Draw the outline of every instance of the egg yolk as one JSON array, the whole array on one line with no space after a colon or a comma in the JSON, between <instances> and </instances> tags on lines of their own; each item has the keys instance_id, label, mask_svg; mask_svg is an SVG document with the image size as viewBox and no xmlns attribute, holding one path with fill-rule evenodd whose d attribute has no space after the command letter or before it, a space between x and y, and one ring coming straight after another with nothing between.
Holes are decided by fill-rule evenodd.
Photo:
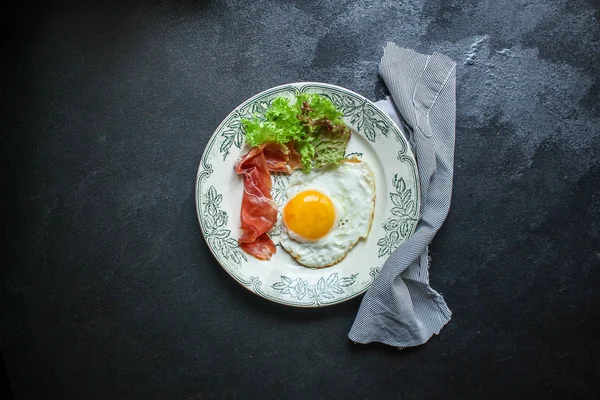
<instances>
[{"instance_id":1,"label":"egg yolk","mask_svg":"<svg viewBox=\"0 0 600 400\"><path fill-rule=\"evenodd\" d=\"M319 191L313 190L308 190L297 194L285 205L283 212L283 219L287 227L298 235L309 240L316 240L326 235L334 225L335 221L335 208L330 198Z\"/></svg>"}]
</instances>

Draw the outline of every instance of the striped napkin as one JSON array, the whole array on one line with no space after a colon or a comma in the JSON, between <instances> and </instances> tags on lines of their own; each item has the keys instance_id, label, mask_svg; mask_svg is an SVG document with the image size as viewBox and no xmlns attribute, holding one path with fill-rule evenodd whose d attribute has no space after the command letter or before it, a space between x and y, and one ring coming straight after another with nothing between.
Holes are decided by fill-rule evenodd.
<instances>
[{"instance_id":1,"label":"striped napkin","mask_svg":"<svg viewBox=\"0 0 600 400\"><path fill-rule=\"evenodd\" d=\"M443 223L449 211L452 189L455 134L455 63L442 54L424 55L388 42L378 70L392 97L377 103L408 135L416 157L420 176L421 198L421 217L414 234L389 257L372 285L365 295L349 335L350 340L359 343L379 342L400 348L423 344L434 334L438 334L451 317L451 312L440 294L429 286L429 265L428 246Z\"/></svg>"}]
</instances>

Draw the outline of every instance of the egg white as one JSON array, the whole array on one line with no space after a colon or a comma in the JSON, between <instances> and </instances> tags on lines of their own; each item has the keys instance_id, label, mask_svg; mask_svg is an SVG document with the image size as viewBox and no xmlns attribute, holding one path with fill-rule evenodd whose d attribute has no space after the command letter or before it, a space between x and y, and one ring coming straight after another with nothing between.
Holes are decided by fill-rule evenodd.
<instances>
[{"instance_id":1,"label":"egg white","mask_svg":"<svg viewBox=\"0 0 600 400\"><path fill-rule=\"evenodd\" d=\"M288 199L292 199L296 194L308 190L316 190L328 196L334 205L335 211L335 221L331 230L324 236L316 240L307 240L289 229L283 223L283 231L280 237L280 245L300 263L306 266L314 268L320 268L333 265L342 260L350 249L362 238L366 238L370 230L375 204L375 181L373 173L365 162L345 162L335 168L314 171L308 174L298 171L291 176L289 185L286 192Z\"/></svg>"}]
</instances>

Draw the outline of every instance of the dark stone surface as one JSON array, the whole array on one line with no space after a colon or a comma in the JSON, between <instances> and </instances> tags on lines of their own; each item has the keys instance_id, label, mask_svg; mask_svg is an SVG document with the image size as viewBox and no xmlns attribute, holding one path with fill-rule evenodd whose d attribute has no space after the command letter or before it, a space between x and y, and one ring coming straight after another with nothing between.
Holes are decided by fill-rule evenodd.
<instances>
[{"instance_id":1,"label":"dark stone surface","mask_svg":"<svg viewBox=\"0 0 600 400\"><path fill-rule=\"evenodd\" d=\"M173 1L91 5L55 2L35 9L13 4L2 15L2 169L3 221L0 315L1 350L17 398L92 399L123 398L417 398L597 398L599 393L600 259L600 36L598 1L535 0L509 1L364 1L211 2ZM457 126L455 187L450 215L432 245L432 286L443 293L454 314L449 325L426 345L402 352L379 345L355 346L346 339L360 299L321 310L298 310L271 304L239 287L215 262L201 236L194 210L194 176L204 147L216 126L236 105L257 92L282 83L309 80L340 84L376 101L386 93L376 73L383 46L388 40L426 52L441 51L457 61Z\"/></svg>"}]
</instances>

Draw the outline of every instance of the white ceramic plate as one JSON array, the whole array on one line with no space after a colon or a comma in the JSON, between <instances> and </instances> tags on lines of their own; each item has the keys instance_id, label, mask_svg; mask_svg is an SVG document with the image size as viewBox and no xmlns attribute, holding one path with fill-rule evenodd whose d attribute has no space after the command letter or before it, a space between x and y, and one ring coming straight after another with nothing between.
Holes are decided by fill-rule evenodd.
<instances>
[{"instance_id":1,"label":"white ceramic plate","mask_svg":"<svg viewBox=\"0 0 600 400\"><path fill-rule=\"evenodd\" d=\"M234 279L251 291L269 300L288 305L302 307L318 307L339 303L364 293L373 281L388 255L413 233L419 214L419 182L415 159L404 135L388 116L367 99L349 90L329 84L303 82L284 85L269 89L247 100L230 113L214 132L207 145L201 160L196 181L196 206L199 222L206 241L215 258ZM240 118L263 114L275 97L282 96L293 98L297 93L317 93L327 97L344 113L344 121L353 131L347 150L348 155L356 155L370 165L376 176L376 204L373 222L368 238L360 241L339 264L323 269L311 269L300 265L278 244L276 254L268 261L260 261L244 253L238 246L241 201L243 192L243 180L234 171L234 164L238 157L248 151L240 123ZM273 175L273 198L280 207L284 204L288 177L284 174ZM269 234L277 245L281 229L280 219Z\"/></svg>"}]
</instances>

